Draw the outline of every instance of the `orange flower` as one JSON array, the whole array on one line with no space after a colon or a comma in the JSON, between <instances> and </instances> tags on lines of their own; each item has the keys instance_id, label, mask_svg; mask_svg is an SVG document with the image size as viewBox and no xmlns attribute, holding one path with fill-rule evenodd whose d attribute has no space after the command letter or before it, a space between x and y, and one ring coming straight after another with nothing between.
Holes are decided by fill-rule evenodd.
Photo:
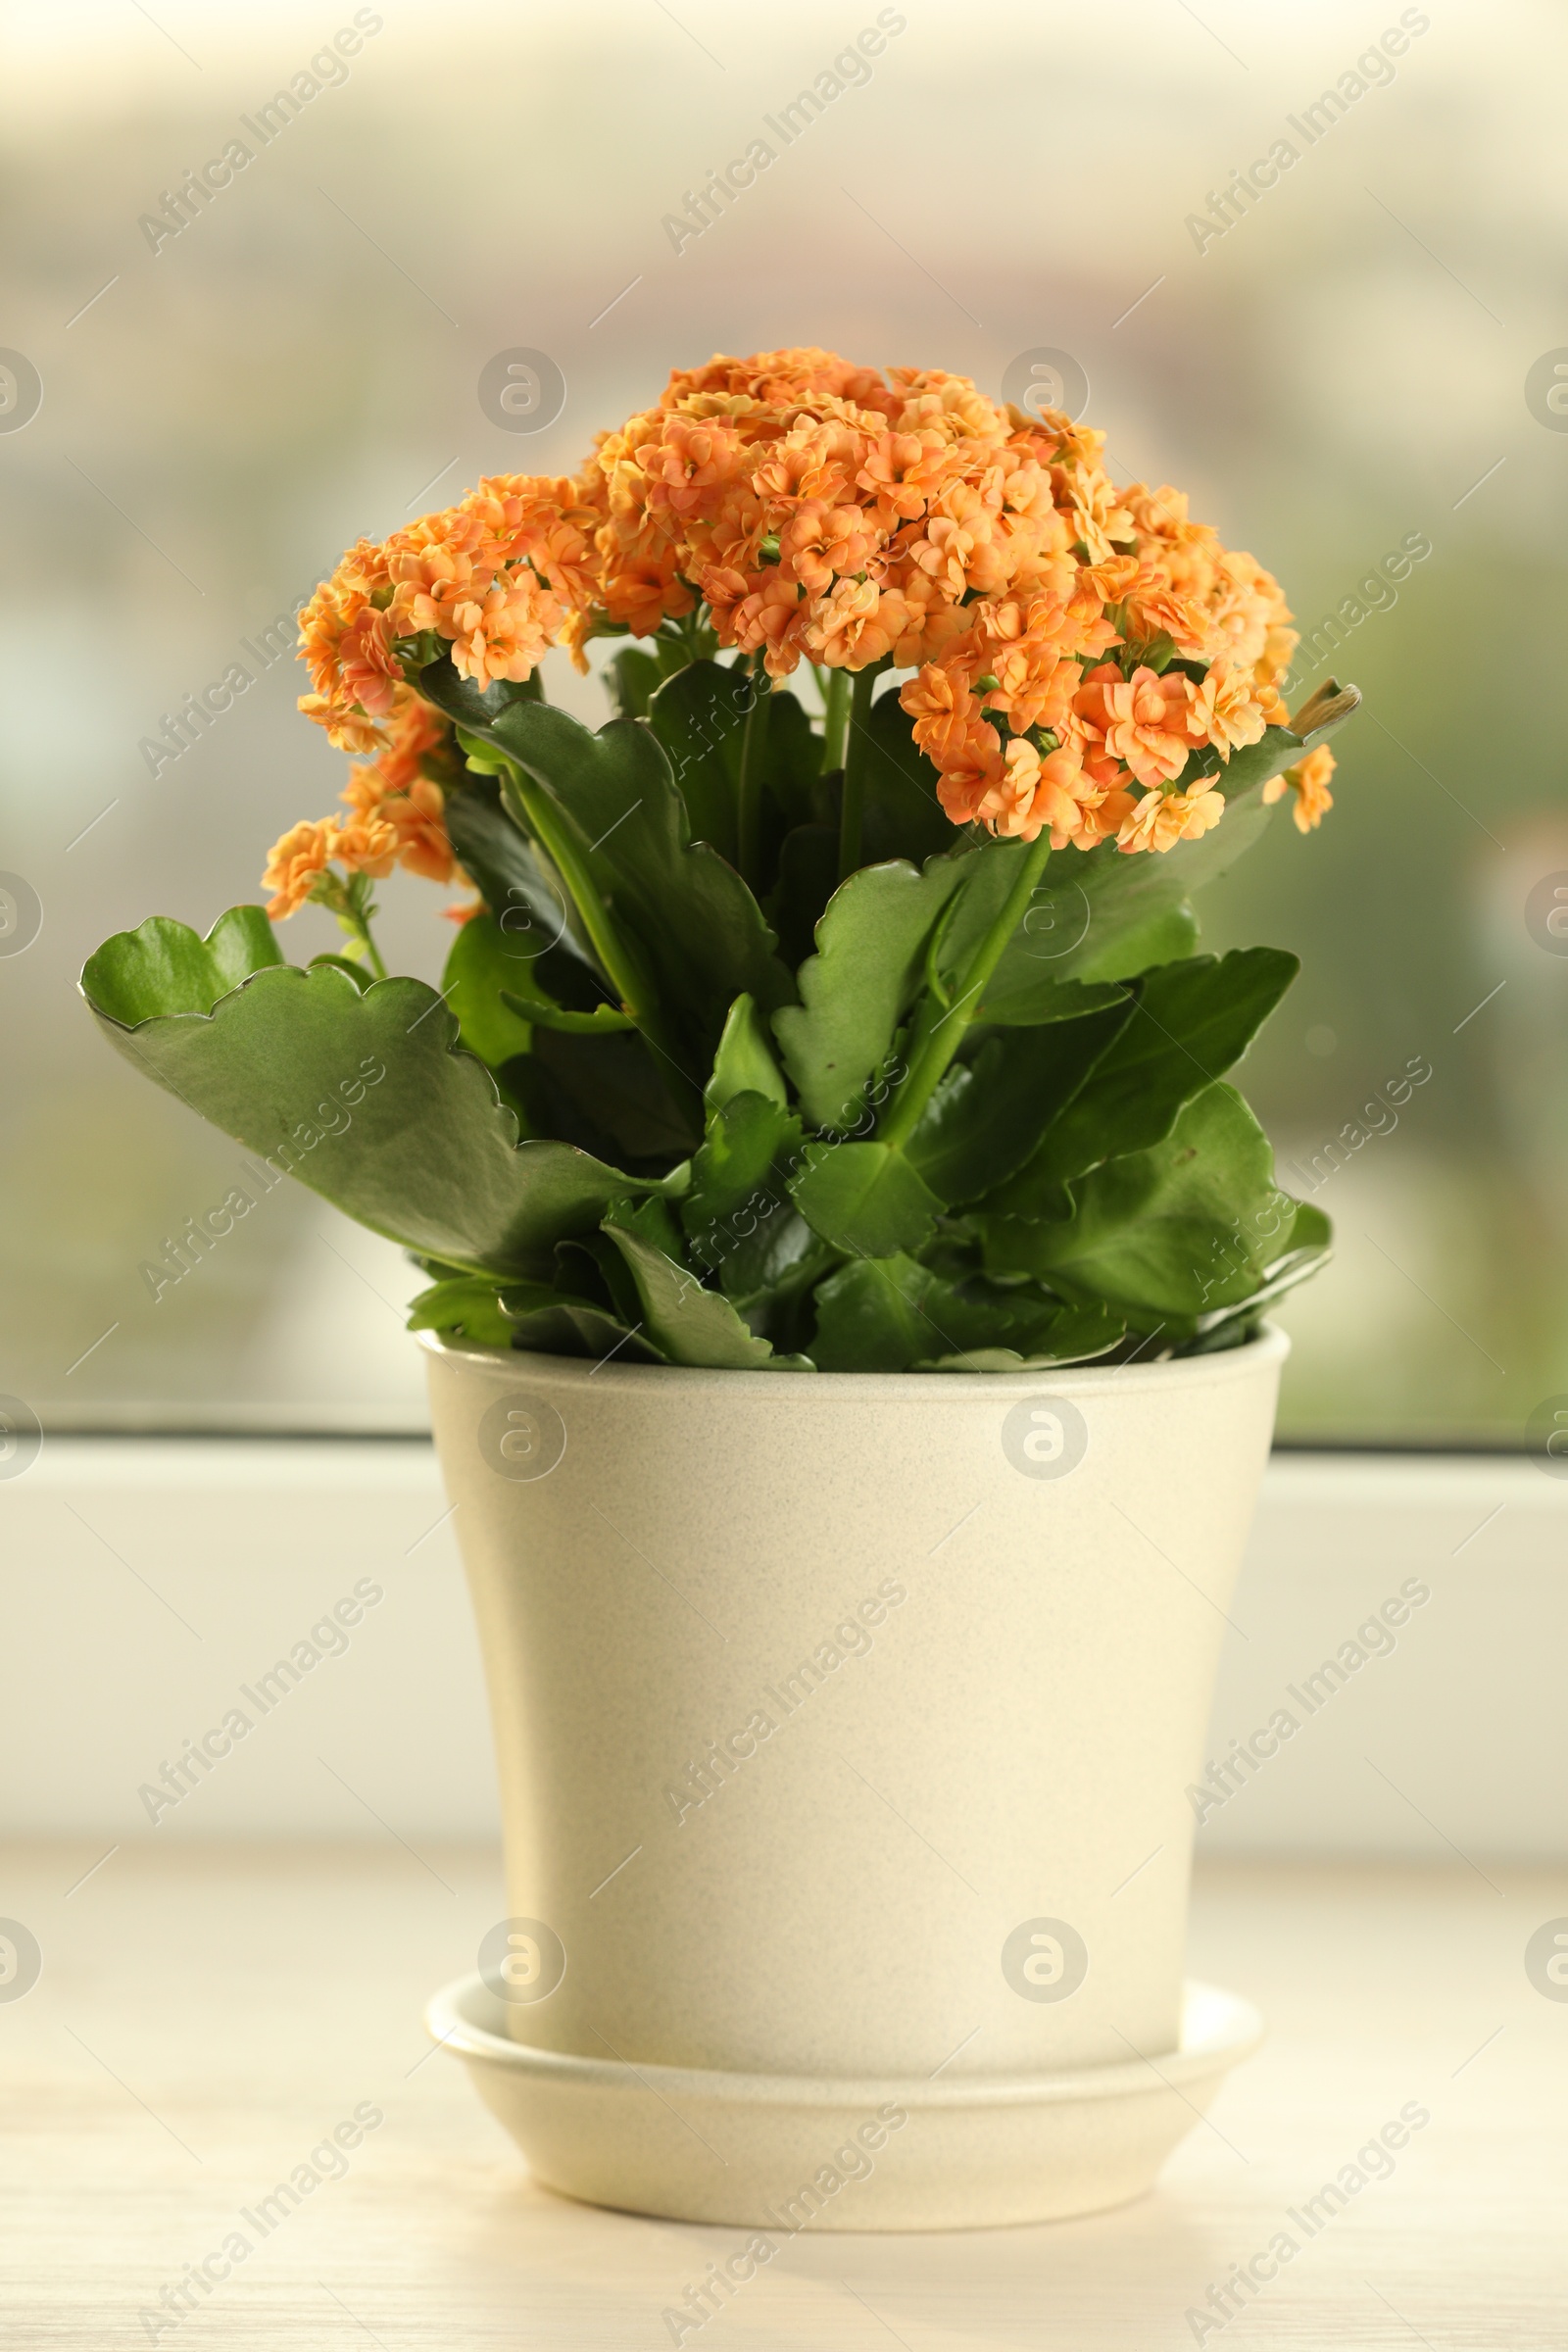
<instances>
[{"instance_id":1,"label":"orange flower","mask_svg":"<svg viewBox=\"0 0 1568 2352\"><path fill-rule=\"evenodd\" d=\"M1336 766L1335 756L1327 746L1320 746L1296 766L1270 779L1263 787L1262 800L1271 804L1281 798L1288 784L1294 790L1296 797L1293 814L1297 829L1304 834L1317 826L1325 812L1333 807L1333 797L1328 787Z\"/></svg>"},{"instance_id":2,"label":"orange flower","mask_svg":"<svg viewBox=\"0 0 1568 2352\"><path fill-rule=\"evenodd\" d=\"M451 607L452 662L461 676L469 678L482 690L496 679L524 682L566 618L557 599L523 566L486 592L481 602L466 601Z\"/></svg>"},{"instance_id":3,"label":"orange flower","mask_svg":"<svg viewBox=\"0 0 1568 2352\"><path fill-rule=\"evenodd\" d=\"M828 666L861 669L889 656L906 628L910 613L905 600L896 589L880 589L872 580L840 579L801 633L801 641L813 658Z\"/></svg>"},{"instance_id":4,"label":"orange flower","mask_svg":"<svg viewBox=\"0 0 1568 2352\"><path fill-rule=\"evenodd\" d=\"M1104 663L1091 672L1073 702L1090 740L1102 743L1105 756L1123 761L1140 783L1156 787L1177 777L1194 743L1201 739L1190 726L1196 698L1193 682L1183 671L1160 673L1141 665L1125 680L1114 663Z\"/></svg>"},{"instance_id":5,"label":"orange flower","mask_svg":"<svg viewBox=\"0 0 1568 2352\"><path fill-rule=\"evenodd\" d=\"M1187 793L1165 794L1152 790L1136 804L1116 834L1118 848L1125 853L1145 851L1167 852L1180 840L1198 837L1219 823L1226 808L1222 794L1211 790L1212 778L1200 778Z\"/></svg>"},{"instance_id":6,"label":"orange flower","mask_svg":"<svg viewBox=\"0 0 1568 2352\"><path fill-rule=\"evenodd\" d=\"M271 847L263 874L262 886L273 893L266 911L274 922L290 915L309 899L314 882L329 865L338 829L334 819L302 821L291 828Z\"/></svg>"},{"instance_id":7,"label":"orange flower","mask_svg":"<svg viewBox=\"0 0 1568 2352\"><path fill-rule=\"evenodd\" d=\"M1260 741L1267 723L1262 704L1246 673L1234 674L1227 663L1217 661L1197 688L1190 718L1200 737L1214 746L1227 763L1233 750Z\"/></svg>"},{"instance_id":8,"label":"orange flower","mask_svg":"<svg viewBox=\"0 0 1568 2352\"><path fill-rule=\"evenodd\" d=\"M385 760L377 767L357 769L340 798L365 820L378 820L394 837L397 864L423 877L446 885L459 870L446 828L441 787L429 779L416 776L403 786L388 786Z\"/></svg>"}]
</instances>

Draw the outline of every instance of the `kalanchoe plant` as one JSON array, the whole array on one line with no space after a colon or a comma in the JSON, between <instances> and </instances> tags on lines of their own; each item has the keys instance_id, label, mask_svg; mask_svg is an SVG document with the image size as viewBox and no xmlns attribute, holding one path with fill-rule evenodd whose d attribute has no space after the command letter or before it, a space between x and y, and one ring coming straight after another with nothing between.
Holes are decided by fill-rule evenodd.
<instances>
[{"instance_id":1,"label":"kalanchoe plant","mask_svg":"<svg viewBox=\"0 0 1568 2352\"><path fill-rule=\"evenodd\" d=\"M1291 718L1278 691L1296 641L1277 583L1188 516L1179 493L1110 484L1099 435L1058 415L999 409L962 377L863 368L807 350L680 372L571 478L493 477L454 507L351 552L303 614L309 712L359 759L338 816L295 826L270 855L270 906L231 908L206 939L163 916L109 941L86 965L84 993L116 1047L213 1122L412 1252L430 1278L411 1321L459 1343L723 1368L969 1371L1197 1351L1247 1338L1264 1303L1322 1260L1327 1220L1276 1188L1267 1140L1226 1077L1295 974L1296 958L1267 947L1201 956L1189 898L1254 839L1288 787L1303 832L1330 806L1328 735L1359 699L1330 682ZM397 865L469 887L441 989L386 973L373 942L371 883ZM549 645L630 636L609 668L620 714L596 733L545 701L537 666ZM311 900L337 913L345 952L287 964L270 925Z\"/></svg>"}]
</instances>

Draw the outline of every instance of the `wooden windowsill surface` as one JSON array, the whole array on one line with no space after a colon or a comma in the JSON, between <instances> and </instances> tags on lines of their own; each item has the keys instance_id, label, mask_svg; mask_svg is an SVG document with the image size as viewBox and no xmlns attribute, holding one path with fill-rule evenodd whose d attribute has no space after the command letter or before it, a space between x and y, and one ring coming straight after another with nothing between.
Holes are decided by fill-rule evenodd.
<instances>
[{"instance_id":1,"label":"wooden windowsill surface","mask_svg":"<svg viewBox=\"0 0 1568 2352\"><path fill-rule=\"evenodd\" d=\"M9 1849L0 1911L29 1927L44 1951L43 1976L24 1999L0 2003L4 2214L0 2304L6 2343L92 2352L143 2343L340 2352L378 2343L384 2352L636 2351L672 2342L662 2314L746 2235L598 2212L537 2188L454 2060L425 2042L418 2016L429 1991L462 1969L503 1907L495 1857L467 1849L122 1846L109 1856L75 1845ZM687 2345L963 2352L1156 2352L1200 2341L1240 2352L1265 2347L1561 2348L1568 2340L1568 2006L1534 1989L1523 1963L1530 1935L1568 1910L1568 1872L1454 1861L1450 1867L1208 1864L1198 1878L1190 1968L1257 2001L1272 2030L1142 2203L1078 2224L917 2237L802 2233ZM1309 2237L1289 2218L1410 2102L1432 2119L1346 2209ZM267 2235L241 2220L359 2108L384 2119ZM1207 2295L1284 2230L1300 2249L1220 2327ZM252 2249L192 2310L159 2299L238 2228Z\"/></svg>"}]
</instances>

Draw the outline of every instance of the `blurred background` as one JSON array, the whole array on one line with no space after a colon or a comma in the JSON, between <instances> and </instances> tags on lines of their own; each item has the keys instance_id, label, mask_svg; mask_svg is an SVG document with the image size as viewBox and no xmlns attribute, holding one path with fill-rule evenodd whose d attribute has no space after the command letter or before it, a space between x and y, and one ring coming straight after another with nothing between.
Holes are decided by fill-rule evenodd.
<instances>
[{"instance_id":1,"label":"blurred background","mask_svg":"<svg viewBox=\"0 0 1568 2352\"><path fill-rule=\"evenodd\" d=\"M1561 670L1568 361L1559 116L1568 25L1557 10L1130 0L1113 13L990 0L880 10L860 0L744 13L710 1L358 9L60 3L11 14L0 35L7 249L0 299L0 885L1 1385L52 1428L419 1429L424 1401L400 1304L419 1282L394 1250L285 1186L156 1302L138 1268L235 1182L240 1151L133 1073L95 1035L74 981L99 940L159 910L200 927L249 898L273 836L333 804L344 761L296 712L291 612L355 536L377 537L494 470L564 471L681 364L797 342L966 373L997 397L1016 363L1054 353L1122 477L1177 483L1201 516L1277 572L1306 632L1335 616L1339 649L1298 659L1299 696L1331 670L1361 685L1367 709L1337 741L1336 810L1307 840L1285 821L1201 906L1207 947L1273 941L1301 955L1303 973L1241 1076L1275 1139L1285 1184L1333 1215L1339 1256L1282 1314L1295 1339L1281 1435L1302 1443L1518 1446L1531 1414L1568 1389L1568 830ZM400 875L383 887L382 943L394 967L436 978L451 937L432 887ZM480 380L498 354L543 353L565 386L559 416L509 417ZM758 138L775 159L697 236L665 221ZM170 722L237 663L250 682L182 746ZM296 960L336 942L329 916L310 908L282 935ZM554 656L546 687L587 717L606 706ZM885 35L869 66L833 70L863 26Z\"/></svg>"}]
</instances>

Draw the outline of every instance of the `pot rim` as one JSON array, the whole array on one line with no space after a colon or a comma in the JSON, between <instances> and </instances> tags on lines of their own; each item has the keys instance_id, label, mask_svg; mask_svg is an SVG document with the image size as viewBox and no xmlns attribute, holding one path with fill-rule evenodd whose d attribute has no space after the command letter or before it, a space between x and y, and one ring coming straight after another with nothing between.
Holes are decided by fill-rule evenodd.
<instances>
[{"instance_id":1,"label":"pot rim","mask_svg":"<svg viewBox=\"0 0 1568 2352\"><path fill-rule=\"evenodd\" d=\"M874 2108L887 2100L922 2108L983 2109L1148 2096L1200 2082L1254 2050L1265 2035L1264 2022L1253 2004L1228 1989L1191 1979L1184 1980L1178 2047L1173 2050L1049 2072L913 2077L825 2077L724 2070L592 2056L516 2041L499 2030L504 2007L475 1972L443 1986L427 2003L423 2022L432 2040L457 2055L564 2089L603 2091L636 2086L671 2101L826 2109Z\"/></svg>"},{"instance_id":2,"label":"pot rim","mask_svg":"<svg viewBox=\"0 0 1568 2352\"><path fill-rule=\"evenodd\" d=\"M523 1379L537 1366L536 1376L558 1386L626 1394L654 1385L692 1391L718 1385L731 1395L749 1386L756 1394L846 1402L852 1396L881 1401L978 1402L989 1396L1023 1396L1042 1392L1087 1396L1192 1388L1247 1377L1265 1366L1282 1364L1292 1348L1290 1336L1266 1320L1253 1339L1239 1348L1146 1364L1043 1366L1019 1371L786 1374L764 1368L756 1370L617 1362L552 1355L541 1351L450 1346L432 1331L414 1335L429 1354L457 1367Z\"/></svg>"}]
</instances>

